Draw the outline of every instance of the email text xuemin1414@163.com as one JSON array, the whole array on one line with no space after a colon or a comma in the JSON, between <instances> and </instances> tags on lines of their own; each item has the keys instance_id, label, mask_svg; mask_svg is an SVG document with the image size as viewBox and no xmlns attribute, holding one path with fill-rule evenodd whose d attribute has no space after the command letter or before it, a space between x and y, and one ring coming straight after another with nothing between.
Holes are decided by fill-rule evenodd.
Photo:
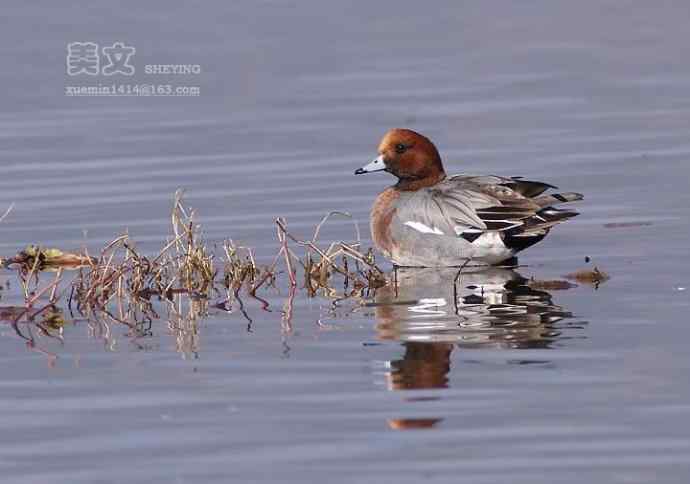
<instances>
[{"instance_id":1,"label":"email text xuemin1414@163.com","mask_svg":"<svg viewBox=\"0 0 690 484\"><path fill-rule=\"evenodd\" d=\"M176 86L169 84L125 84L106 84L71 86L65 86L65 96L72 97L96 97L100 96L105 97L194 97L200 96L200 86L180 85Z\"/></svg>"}]
</instances>

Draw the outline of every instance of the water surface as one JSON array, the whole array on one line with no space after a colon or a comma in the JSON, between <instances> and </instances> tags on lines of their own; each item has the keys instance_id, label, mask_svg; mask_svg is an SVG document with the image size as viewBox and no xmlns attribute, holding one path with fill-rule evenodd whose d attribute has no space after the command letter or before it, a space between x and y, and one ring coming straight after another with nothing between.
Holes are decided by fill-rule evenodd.
<instances>
[{"instance_id":1,"label":"water surface","mask_svg":"<svg viewBox=\"0 0 690 484\"><path fill-rule=\"evenodd\" d=\"M354 178L352 171L372 159L378 139L389 127L406 126L430 135L444 155L448 171L532 176L585 195L580 217L561 226L521 258L522 268L468 273L402 271L396 283L364 298L338 302L297 292L289 322L282 312L290 297L285 283L263 294L270 311L247 299L246 314L213 309L193 327L175 326L166 313L138 338L122 327L103 328L78 319L65 327L64 342L42 336L33 350L7 325L0 326L0 469L5 483L73 482L420 482L687 482L690 472L690 390L687 355L688 263L690 76L686 4L682 2L494 2L466 5L448 1L426 7L414 2L342 3L267 1L199 4L74 2L68 7L48 2L8 4L1 36L3 107L0 117L0 208L15 202L14 212L0 224L0 252L7 256L29 243L96 251L126 229L144 252L155 252L169 233L169 207L175 188L184 187L211 244L227 238L254 247L260 260L270 260L276 249L273 220L283 215L294 232L307 238L326 211L347 210L361 223L364 246L371 245L365 229L372 198L390 181L384 173ZM65 85L91 82L65 75L66 43L89 40L107 45L119 40L136 47L134 82L151 82L140 72L145 64L193 63L202 66L201 75L153 80L201 87L199 98L64 97ZM595 264L613 276L604 285L555 290L534 285ZM0 306L22 303L14 274L1 273ZM352 239L352 222L335 220L324 228L322 240Z\"/></svg>"}]
</instances>

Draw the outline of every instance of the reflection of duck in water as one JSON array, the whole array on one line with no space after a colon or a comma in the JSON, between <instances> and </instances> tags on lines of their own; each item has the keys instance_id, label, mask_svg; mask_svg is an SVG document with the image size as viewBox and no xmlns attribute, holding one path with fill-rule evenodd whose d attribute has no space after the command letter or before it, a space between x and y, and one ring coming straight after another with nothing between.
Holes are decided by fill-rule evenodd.
<instances>
[{"instance_id":1,"label":"reflection of duck in water","mask_svg":"<svg viewBox=\"0 0 690 484\"><path fill-rule=\"evenodd\" d=\"M448 388L448 374L450 370L450 357L453 347L452 343L434 343L404 342L405 352L403 359L390 361L390 371L387 376L389 388L393 390L423 389ZM442 418L418 418L408 419L391 419L387 422L392 429L428 428L434 426Z\"/></svg>"},{"instance_id":2,"label":"reflection of duck in water","mask_svg":"<svg viewBox=\"0 0 690 484\"><path fill-rule=\"evenodd\" d=\"M571 314L552 303L551 296L548 292L530 287L530 281L515 271L501 268L465 269L460 272L456 269L422 269L402 268L397 270L394 283L378 290L375 301L378 333L380 338L398 340L405 342L443 342L456 344L462 347L525 348L547 347L560 335L554 324Z\"/></svg>"},{"instance_id":3,"label":"reflection of duck in water","mask_svg":"<svg viewBox=\"0 0 690 484\"><path fill-rule=\"evenodd\" d=\"M550 293L531 288L528 280L513 270L493 268L475 270L439 269L411 269L398 269L395 283L378 290L375 301L378 337L382 339L401 341L406 349L403 358L389 362L388 385L391 390L447 388L451 363L450 356L455 345L464 348L489 348L506 349L547 347L560 336L557 322L572 315L552 303ZM395 429L432 427L440 418L396 419L389 421L389 426Z\"/></svg>"}]
</instances>

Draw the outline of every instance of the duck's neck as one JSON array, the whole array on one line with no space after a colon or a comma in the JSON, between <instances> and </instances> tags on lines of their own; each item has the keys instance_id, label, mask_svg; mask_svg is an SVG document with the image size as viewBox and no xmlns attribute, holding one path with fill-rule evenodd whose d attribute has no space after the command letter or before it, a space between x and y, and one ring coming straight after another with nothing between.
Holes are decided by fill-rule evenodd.
<instances>
[{"instance_id":1,"label":"duck's neck","mask_svg":"<svg viewBox=\"0 0 690 484\"><path fill-rule=\"evenodd\" d=\"M445 179L446 175L444 171L438 171L431 174L429 174L421 178L399 178L398 182L395 186L395 188L401 191L414 191L435 185Z\"/></svg>"}]
</instances>

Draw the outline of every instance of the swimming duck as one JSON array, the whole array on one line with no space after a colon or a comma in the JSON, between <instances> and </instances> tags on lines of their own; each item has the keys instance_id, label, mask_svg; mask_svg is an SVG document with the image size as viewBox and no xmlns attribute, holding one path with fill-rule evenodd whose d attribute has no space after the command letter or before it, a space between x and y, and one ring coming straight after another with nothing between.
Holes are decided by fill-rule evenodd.
<instances>
[{"instance_id":1,"label":"swimming duck","mask_svg":"<svg viewBox=\"0 0 690 484\"><path fill-rule=\"evenodd\" d=\"M481 265L496 265L513 258L516 253L537 243L545 237L553 226L577 215L576 211L553 208L558 204L580 200L584 197L578 193L543 193L555 187L547 183L514 177L462 175L447 176L437 149L427 137L408 129L392 129L385 134L378 148L379 156L365 166L356 170L355 174L385 171L397 177L399 181L378 195L372 207L370 226L374 245L397 266L439 267L444 266L461 266L469 262Z\"/></svg>"}]
</instances>

